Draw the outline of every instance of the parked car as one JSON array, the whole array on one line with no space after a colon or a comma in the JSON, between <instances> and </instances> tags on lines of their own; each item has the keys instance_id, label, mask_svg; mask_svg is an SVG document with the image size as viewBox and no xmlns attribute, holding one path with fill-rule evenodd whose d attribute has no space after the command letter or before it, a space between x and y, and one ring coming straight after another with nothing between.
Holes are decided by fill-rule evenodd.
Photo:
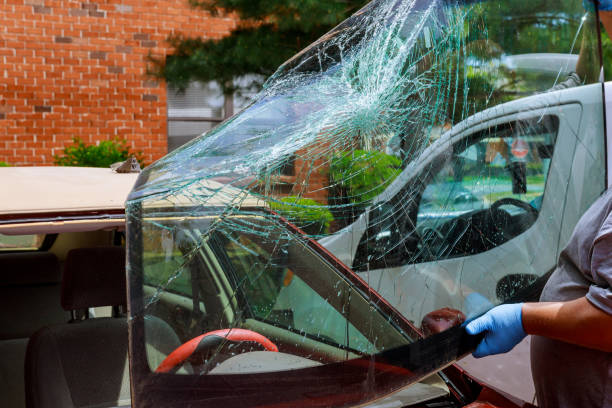
<instances>
[{"instance_id":1,"label":"parked car","mask_svg":"<svg viewBox=\"0 0 612 408\"><path fill-rule=\"evenodd\" d=\"M123 398L129 400L129 379L127 351L127 325L123 314L123 329L116 337L119 341L111 342L93 325L107 324L111 315L121 315L117 309L114 314L109 306L125 305L125 217L124 202L138 174L118 174L109 169L57 167L5 167L0 169L2 192L0 204L0 290L2 301L0 340L0 392L3 407L19 408L27 406L84 406L96 389L110 389L117 386L112 404L120 405L120 389L123 382ZM68 340L64 334L88 328ZM54 327L56 336L49 339L47 327ZM111 365L103 361L114 353ZM92 352L102 359L93 360Z\"/></svg>"},{"instance_id":2,"label":"parked car","mask_svg":"<svg viewBox=\"0 0 612 408\"><path fill-rule=\"evenodd\" d=\"M255 103L208 134L151 165L137 178L125 210L103 204L79 207L98 192L96 182L86 181L75 205L58 206L30 198L56 194L68 199L76 182L43 195L44 190L0 169L0 176L16 181L7 197L22 197L1 214L0 231L15 236L58 233L57 239L12 237L3 242L13 249L0 257L5 273L6 328L13 330L0 345L11 374L25 358L25 394L18 392L20 376L9 375L8 395L15 400L24 395L27 406L225 406L325 407L329 406L478 407L528 407L534 396L522 388L498 390L502 376L493 366L455 365L480 339L465 335L462 324L494 304L535 298L581 213L610 183L610 141L604 130L604 94L610 86L602 83L597 21L576 2L483 1L471 2L376 0L279 68ZM351 195L343 195L357 220L317 242L270 209L269 202L280 199L269 183L288 155L300 153L294 163L304 163L294 188L297 195L308 196L311 178L324 177L325 166L335 152L350 153L356 150L398 152L403 167L372 188L384 186L371 202L351 206ZM556 86L572 58L543 58L543 54L573 54L578 43L589 66L578 83ZM369 167L347 175L343 181L369 179ZM471 305L472 293L489 301ZM54 300L63 306L52 318ZM110 307L106 317L96 307ZM329 193L346 186L329 185ZM58 272L63 261L61 292ZM124 250L127 246L127 286ZM546 23L554 26L547 37Z\"/></svg>"},{"instance_id":3,"label":"parked car","mask_svg":"<svg viewBox=\"0 0 612 408\"><path fill-rule=\"evenodd\" d=\"M580 216L606 187L605 143L600 83L518 99L478 113L452 129L433 143L400 174L387 189L380 194L355 222L342 230L319 241L353 270L369 275L377 290L410 320L418 323L428 313L441 307L451 307L468 312L464 303L467 294L477 291L495 304L511 296L497 290L500 282L517 273L539 277L545 276L555 267L558 256ZM515 140L522 140L530 153L522 162L512 162L511 146ZM587 184L584 179L584 174L592 175Z\"/></svg>"},{"instance_id":4,"label":"parked car","mask_svg":"<svg viewBox=\"0 0 612 408\"><path fill-rule=\"evenodd\" d=\"M481 1L471 2L375 0L279 68L253 104L211 132L146 168L131 193L127 207L133 405L331 406L376 404L406 406L465 406L479 397L460 385L474 384L458 366L445 367L461 358L476 340L463 335L461 323L502 302L535 300L583 211L609 186L604 100L597 20L577 2ZM346 226L312 242L264 205L245 205L253 196L262 202L279 201L288 188L275 189L274 179L285 166L291 156L296 179L291 195L332 198L320 204L337 217L348 213ZM518 400L494 402L502 406L525 405L535 400L529 373L500 369L464 360L461 364ZM449 394L440 398L429 395L420 401L382 400L423 387L419 379L434 374L448 384ZM169 358L159 362L149 350L155 338L175 338L147 328L148 320L163 320L179 338ZM334 158L358 153L367 159L355 168L329 176ZM397 156L388 169L367 161L369 151ZM353 194L355 185L375 198L365 202ZM509 357L529 367L524 344L519 358ZM565 78L576 69L580 71L578 81ZM210 188L209 181L222 181L224 187ZM505 380L508 376L525 380L517 384Z\"/></svg>"},{"instance_id":5,"label":"parked car","mask_svg":"<svg viewBox=\"0 0 612 408\"><path fill-rule=\"evenodd\" d=\"M411 321L417 324L431 311L447 306L471 314L484 310L470 310L468 294L478 292L494 304L515 300L538 300L539 293L553 269L579 218L607 186L606 143L600 84L585 86L531 96L480 112L452 129L435 142L407 167L355 222L336 233L319 241L343 262L372 283L372 287ZM525 340L515 351L506 355L478 361L468 358L463 366L499 388L532 402L535 394L529 364L529 340ZM538 154L526 157L525 166L531 173L522 175L506 163L497 164L485 154L499 148L499 140L519 137L525 140L530 152ZM457 205L455 199L456 191L465 191L478 199L470 212L471 201ZM438 191L437 204L432 206L431 191ZM522 185L524 191L516 191L517 185ZM452 174L462 168L463 174Z\"/></svg>"},{"instance_id":6,"label":"parked car","mask_svg":"<svg viewBox=\"0 0 612 408\"><path fill-rule=\"evenodd\" d=\"M417 356L421 331L403 318L384 299L372 294L364 282L311 239L269 210L265 202L250 196L241 201L246 213L224 221L242 228L218 229L201 245L199 234L219 219L209 207L195 212L189 194L176 198L190 214L162 211L167 202L154 202L161 210L156 218L146 218L142 238L129 237L126 242L124 201L138 174L119 174L107 169L55 167L0 168L6 198L0 207L0 259L3 327L0 342L0 390L6 407L77 406L131 406L130 376L142 375L141 369L172 382L176 376L190 383L213 376L221 380L214 398L244 406L246 395L222 390L233 382L232 375L268 375L279 383L278 370L294 370L296 393L287 393L287 384L266 390L254 387L252 401L272 398L310 405L313 388L305 385L304 370L312 369L315 382L333 381L336 392L323 391L325 404L347 404L364 398L362 367L369 365L369 355L375 354L388 363L377 363L375 376L384 384L379 393L408 378L418 382L385 399L383 403L406 406L430 402L446 405L473 400L480 394L508 402L453 366L426 378L419 361L431 356ZM125 253L126 243L134 255L134 247L144 245L142 260L147 269L143 276L130 271L130 301L134 345L145 344L131 351L132 366L128 366L128 330ZM161 389L156 378L141 395L143 384L136 381L134 405L170 406L183 403ZM218 193L217 209L240 192L211 180L191 187ZM444 361L468 351L471 343L460 329L453 334L466 343L452 351L432 343ZM416 354L412 361L405 361L397 355L397 349ZM144 300L145 315L138 313L138 299ZM212 391L206 384L199 391L186 398ZM336 384L338 374L346 379ZM333 296L340 291L348 296ZM219 332L221 326L231 330Z\"/></svg>"}]
</instances>

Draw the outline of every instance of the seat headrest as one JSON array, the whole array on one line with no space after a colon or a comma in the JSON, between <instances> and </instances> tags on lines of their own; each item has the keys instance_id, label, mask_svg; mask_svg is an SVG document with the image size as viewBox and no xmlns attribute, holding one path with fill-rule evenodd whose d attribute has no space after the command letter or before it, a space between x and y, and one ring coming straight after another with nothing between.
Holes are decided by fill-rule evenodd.
<instances>
[{"instance_id":1,"label":"seat headrest","mask_svg":"<svg viewBox=\"0 0 612 408\"><path fill-rule=\"evenodd\" d=\"M25 253L10 253L0 254L0 286L9 286L59 283L61 280L61 276L58 258L54 254L46 252L27 252Z\"/></svg>"},{"instance_id":2,"label":"seat headrest","mask_svg":"<svg viewBox=\"0 0 612 408\"><path fill-rule=\"evenodd\" d=\"M90 307L126 305L126 282L125 249L121 247L98 247L96 248L80 248L69 251L66 258L62 283L61 301L62 307L66 310L72 310L85 309Z\"/></svg>"}]
</instances>

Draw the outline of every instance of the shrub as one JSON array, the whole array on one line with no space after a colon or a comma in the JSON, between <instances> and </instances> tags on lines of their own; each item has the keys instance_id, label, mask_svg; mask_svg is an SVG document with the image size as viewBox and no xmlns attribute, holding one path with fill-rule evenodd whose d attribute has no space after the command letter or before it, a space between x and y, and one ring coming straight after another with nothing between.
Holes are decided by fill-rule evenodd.
<instances>
[{"instance_id":1,"label":"shrub","mask_svg":"<svg viewBox=\"0 0 612 408\"><path fill-rule=\"evenodd\" d=\"M0 167L8 167L11 165L7 163L8 162L0 161Z\"/></svg>"},{"instance_id":2,"label":"shrub","mask_svg":"<svg viewBox=\"0 0 612 408\"><path fill-rule=\"evenodd\" d=\"M333 157L330 164L329 176L331 185L335 186L339 195L344 197L345 204L354 204L359 205L367 203L381 193L401 172L401 160L397 157L376 151L355 150L354 152L347 153Z\"/></svg>"},{"instance_id":3,"label":"shrub","mask_svg":"<svg viewBox=\"0 0 612 408\"><path fill-rule=\"evenodd\" d=\"M322 235L329 231L330 224L333 219L332 215L326 207L311 199L296 197L298 196L289 196L274 202L270 202L271 209L276 211L283 216L296 225L305 232L310 235Z\"/></svg>"},{"instance_id":4,"label":"shrub","mask_svg":"<svg viewBox=\"0 0 612 408\"><path fill-rule=\"evenodd\" d=\"M137 160L142 164L141 152L130 152L126 145L127 141L118 139L101 141L96 145L86 145L80 138L76 137L73 140L74 145L66 146L63 152L63 156L54 155L54 164L62 166L91 167L108 167L114 163L124 161L132 155L136 156Z\"/></svg>"}]
</instances>

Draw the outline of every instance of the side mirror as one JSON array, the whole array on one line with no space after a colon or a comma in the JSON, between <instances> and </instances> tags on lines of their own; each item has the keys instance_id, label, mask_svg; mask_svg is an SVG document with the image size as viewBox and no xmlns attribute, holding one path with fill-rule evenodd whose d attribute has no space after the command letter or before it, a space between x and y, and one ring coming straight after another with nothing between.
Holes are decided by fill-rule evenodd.
<instances>
[{"instance_id":1,"label":"side mirror","mask_svg":"<svg viewBox=\"0 0 612 408\"><path fill-rule=\"evenodd\" d=\"M444 308L438 309L431 312L424 316L421 323L421 330L426 338L427 337L445 331L452 327L460 325L466 320L465 314L458 310L446 307Z\"/></svg>"}]
</instances>

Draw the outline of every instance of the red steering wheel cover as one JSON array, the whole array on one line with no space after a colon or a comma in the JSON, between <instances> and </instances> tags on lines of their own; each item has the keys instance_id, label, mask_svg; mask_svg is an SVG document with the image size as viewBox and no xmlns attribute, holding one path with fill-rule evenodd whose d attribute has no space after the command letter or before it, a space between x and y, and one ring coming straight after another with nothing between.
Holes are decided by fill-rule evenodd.
<instances>
[{"instance_id":1,"label":"red steering wheel cover","mask_svg":"<svg viewBox=\"0 0 612 408\"><path fill-rule=\"evenodd\" d=\"M155 372L160 373L168 373L175 367L184 362L195 350L202 339L208 336L216 336L223 337L229 340L238 342L243 341L249 341L256 342L262 345L267 351L278 352L278 347L264 336L251 330L234 328L235 329L224 329L207 332L188 341L177 348L165 358L163 362L158 366Z\"/></svg>"}]
</instances>

